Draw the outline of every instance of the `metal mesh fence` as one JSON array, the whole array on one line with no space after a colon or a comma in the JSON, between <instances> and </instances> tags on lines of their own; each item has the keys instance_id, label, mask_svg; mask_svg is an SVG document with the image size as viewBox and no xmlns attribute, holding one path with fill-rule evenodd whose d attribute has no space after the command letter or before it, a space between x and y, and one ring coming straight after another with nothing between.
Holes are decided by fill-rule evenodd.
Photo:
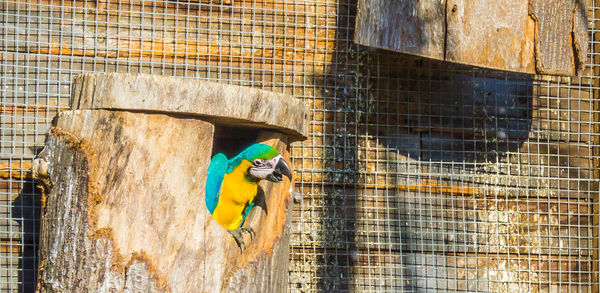
<instances>
[{"instance_id":1,"label":"metal mesh fence","mask_svg":"<svg viewBox=\"0 0 600 293\"><path fill-rule=\"evenodd\" d=\"M309 140L291 145L296 174L288 291L295 292L339 291L414 292L457 291L466 292L593 292L598 290L598 198L600 175L598 75L597 1L587 1L591 41L587 74L577 78L534 76L480 69L390 53L352 44L356 0L230 0L160 1L112 0L84 1L57 0L9 1L0 2L0 252L0 290L30 292L35 289L37 239L41 201L30 174L31 161L44 143L44 136L55 113L68 108L71 78L82 72L137 72L194 78L255 87L292 94L312 108Z\"/></svg>"}]
</instances>

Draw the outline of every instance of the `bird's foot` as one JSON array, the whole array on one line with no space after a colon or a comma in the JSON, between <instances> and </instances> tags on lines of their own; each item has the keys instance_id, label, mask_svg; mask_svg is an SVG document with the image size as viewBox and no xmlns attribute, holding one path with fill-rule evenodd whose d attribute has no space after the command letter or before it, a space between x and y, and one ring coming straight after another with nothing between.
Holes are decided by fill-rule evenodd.
<instances>
[{"instance_id":1,"label":"bird's foot","mask_svg":"<svg viewBox=\"0 0 600 293\"><path fill-rule=\"evenodd\" d=\"M245 232L249 234L250 234L252 240L254 238L256 234L253 228L251 227L240 227L242 228L238 228L240 229L242 233Z\"/></svg>"},{"instance_id":2,"label":"bird's foot","mask_svg":"<svg viewBox=\"0 0 600 293\"><path fill-rule=\"evenodd\" d=\"M235 230L227 230L229 234L231 234L234 239L241 250L245 249L246 245L243 239L243 234L246 233L250 234L251 238L252 239L255 235L256 234L252 227L241 227Z\"/></svg>"}]
</instances>

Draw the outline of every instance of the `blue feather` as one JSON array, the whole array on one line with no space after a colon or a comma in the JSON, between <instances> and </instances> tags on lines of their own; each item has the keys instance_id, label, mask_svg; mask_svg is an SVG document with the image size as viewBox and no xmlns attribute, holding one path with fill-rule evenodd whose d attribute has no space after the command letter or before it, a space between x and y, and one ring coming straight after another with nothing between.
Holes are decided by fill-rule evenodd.
<instances>
[{"instance_id":1,"label":"blue feather","mask_svg":"<svg viewBox=\"0 0 600 293\"><path fill-rule=\"evenodd\" d=\"M221 153L217 153L211 160L208 170L205 193L205 199L207 207L212 214L217 205L220 194L221 185L225 174L227 170L228 166L228 161L226 156Z\"/></svg>"}]
</instances>

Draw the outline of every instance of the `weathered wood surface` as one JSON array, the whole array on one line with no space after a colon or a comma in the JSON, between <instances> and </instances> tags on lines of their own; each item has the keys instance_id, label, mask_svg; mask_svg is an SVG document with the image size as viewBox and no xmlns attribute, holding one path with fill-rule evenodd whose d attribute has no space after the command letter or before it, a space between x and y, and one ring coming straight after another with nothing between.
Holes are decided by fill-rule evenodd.
<instances>
[{"instance_id":1,"label":"weathered wood surface","mask_svg":"<svg viewBox=\"0 0 600 293\"><path fill-rule=\"evenodd\" d=\"M223 61L234 68L238 64L249 64L255 69L285 69L298 74L313 70L324 73L322 64L331 60L334 51L336 30L326 29L336 25L335 17L317 17L315 13L326 16L336 5L323 5L293 3L294 9L290 9L290 3L276 0L256 1L233 1L232 5L199 6L175 1L156 2L152 1L104 1L94 2L68 1L60 2L61 10L49 10L47 4L54 2L41 0L23 4L9 2L4 5L12 11L25 10L28 14L16 16L12 14L0 15L0 19L13 25L6 28L6 33L16 37L5 42L7 50L37 54L120 59L167 60L180 64L190 64L193 59L219 66ZM60 18L68 15L73 18L65 23L43 21L48 18ZM91 17L103 23L92 28L85 24ZM26 30L35 30L39 33L27 35L20 33ZM50 32L62 33L60 39L53 38ZM244 28L250 29L251 33L234 33ZM280 31L277 23L286 23L284 31ZM158 35L155 29L159 24L163 28ZM184 23L195 23L186 27Z\"/></svg>"},{"instance_id":2,"label":"weathered wood surface","mask_svg":"<svg viewBox=\"0 0 600 293\"><path fill-rule=\"evenodd\" d=\"M329 196L324 199L304 198L304 204L312 206L329 206L328 217L314 217L309 210L294 216L304 219L296 228L305 231L324 230L323 234L316 237L306 234L297 242L312 242L329 248L340 249L347 248L349 239L356 249L366 251L423 252L517 254L546 255L550 258L562 255L590 257L593 251L592 222L594 204L589 201L579 200L552 200L476 198L460 194L451 195L438 193L434 190L427 192L423 190L387 190L327 188L321 191ZM339 231L352 231L349 235ZM353 217L343 217L343 215L353 215ZM362 203L357 207L356 202Z\"/></svg>"},{"instance_id":3,"label":"weathered wood surface","mask_svg":"<svg viewBox=\"0 0 600 293\"><path fill-rule=\"evenodd\" d=\"M581 0L565 0L555 1L529 0L529 7L530 9L529 14L536 24L535 36L536 62L537 71L541 73L552 74L563 74L580 72L585 64L587 56L588 41L586 11L585 3L584 5Z\"/></svg>"},{"instance_id":4,"label":"weathered wood surface","mask_svg":"<svg viewBox=\"0 0 600 293\"><path fill-rule=\"evenodd\" d=\"M318 291L322 283L338 284L331 291L351 283L358 288L389 290L395 281L386 276L401 276L400 266L433 269L425 260L439 257L428 253L422 262L385 263L385 257L375 258L340 278L339 272L351 268L348 248L334 249L327 246L330 242L314 242L306 237L314 233L318 236L333 232L322 230L321 212L337 221L351 220L353 215L330 211L330 205L322 202L331 196L320 188L334 186L343 189L411 190L425 194L468 196L474 194L482 200L491 197L547 198L544 181L532 185L523 169L500 175L496 169L485 169L471 178L486 183L470 186L464 165L449 162L446 181L405 182L396 186L388 184L400 176L423 175L418 169L438 163L425 160L415 160L408 164L397 153L418 146L420 133L436 124L419 118L418 132L410 136L394 136L394 131L408 127L398 118L423 116L432 117L449 112L429 112L428 108L440 107L440 102L435 100L420 101L422 108L397 107L392 104L419 103L418 98L424 94L446 97L447 89L462 87L446 78L446 73L465 72L465 67L457 68L444 63L377 52L367 54L372 66L369 70L370 82L396 84L396 89L372 88L357 91L369 94L369 99L353 104L355 92L348 82L356 76L353 68L368 68L348 52L347 38L353 34L347 28L354 22L353 1L307 1L279 0L235 1L231 7L214 5L195 10L195 6L179 1L67 1L29 1L25 4L2 2L8 13L0 15L5 22L4 32L15 38L5 40L4 48L17 53L0 52L0 66L5 77L4 92L9 102L30 107L7 109L5 119L12 119L12 112L29 117L27 121L7 120L4 134L17 143L17 148L2 144L10 152L32 154L31 145L42 145L46 125L57 110L51 102L60 100L58 107L65 109L72 75L80 72L103 71L121 71L193 76L205 79L217 79L302 96L312 109L310 139L304 143L295 145L293 151L297 177L308 201L295 210L306 212L304 218L296 217L297 222L312 220L314 225L296 233L293 238L297 241L291 256L296 267L290 271L290 277L303 282L307 291ZM582 104L592 96L586 89L592 80L582 77L537 76L543 83L539 89L548 91L549 99L541 99L541 103L559 101L560 105L547 106L548 110L588 111L598 117L597 102ZM577 121L553 123L546 127L537 127L533 119L529 140L547 142L566 141L597 145L597 126L589 133L574 133ZM389 140L411 139L395 148L379 146L360 147L336 141L341 133L351 141L357 139L374 143ZM465 283L482 286L474 272L499 271L483 264L466 270ZM357 174L379 175L381 185L356 183L356 176L347 170L354 167ZM344 245L352 245L349 236L356 231L374 227L356 225L336 233ZM533 105L520 104L506 109L506 120L520 117L517 110L528 110ZM577 277L596 276L593 271L575 268L571 281L576 285ZM454 116L483 117L482 107L471 107L476 113L464 111ZM596 190L564 193L561 200L587 193L597 197ZM454 125L440 125L455 133L473 129ZM519 284L526 286L530 281L506 278L504 285ZM2 200L9 205L13 202L5 197L9 189L0 181ZM502 259L519 256L526 260L537 255L499 254ZM473 260L483 259L491 253L469 254ZM379 133L360 127L367 124L378 125ZM489 84L498 85L507 75L502 73ZM399 169L384 177L387 168L400 165ZM382 226L379 241L385 241L386 226ZM443 179L440 172L424 175L436 179ZM497 190L500 183L507 185L506 194ZM360 259L377 250L360 251ZM440 285L444 287L449 278L442 274ZM424 291L437 288L429 277L428 287ZM508 138L524 140L520 132L512 138L509 130ZM379 163L367 157L388 157ZM15 196L20 187L10 183ZM368 204L361 200L353 203L358 207ZM499 112L492 113L501 120L504 115ZM494 72L484 71L485 76L493 77ZM543 165L531 165L526 168L537 169ZM371 107L371 100L383 102ZM345 200L352 201L354 195L350 193ZM294 291L299 282L289 285ZM342 122L347 131L340 133ZM574 239L565 235L563 241ZM330 262L335 254L337 263ZM574 286L572 292L583 289ZM592 149L598 159L598 150ZM349 180L338 179L348 175ZM406 169L419 173L406 173ZM456 177L467 178L460 182Z\"/></svg>"},{"instance_id":5,"label":"weathered wood surface","mask_svg":"<svg viewBox=\"0 0 600 293\"><path fill-rule=\"evenodd\" d=\"M457 0L448 0L446 13L447 21L447 38L445 50L446 54L445 60L455 62L512 71L527 72L531 73L535 72L533 31L534 33L534 23L527 15L528 0L510 1L512 0L492 1L479 0L475 1Z\"/></svg>"},{"instance_id":6,"label":"weathered wood surface","mask_svg":"<svg viewBox=\"0 0 600 293\"><path fill-rule=\"evenodd\" d=\"M114 109L134 111L148 111L199 116L216 124L260 127L284 132L292 141L305 139L308 134L308 127L306 119L308 110L302 101L286 95L252 88L196 80L139 74L135 75L114 73L107 74L84 74L74 77L71 109Z\"/></svg>"},{"instance_id":7,"label":"weathered wood surface","mask_svg":"<svg viewBox=\"0 0 600 293\"><path fill-rule=\"evenodd\" d=\"M571 258L551 259L533 255L527 260L521 259L517 256L498 255L478 256L471 254L464 254L454 255L411 253L401 256L384 253L371 253L358 263L365 265L372 263L390 263L390 265L407 265L408 269L404 270L404 284L395 284L403 287L406 291L413 292L427 291L498 292L588 292L591 286L586 283L589 279L576 272L580 270L589 270L591 265L590 260L582 260L575 257ZM383 266L378 271L371 272L374 276L393 274L394 268ZM570 284L569 280L583 283L583 285ZM386 280L392 283L399 282L395 280Z\"/></svg>"},{"instance_id":8,"label":"weathered wood surface","mask_svg":"<svg viewBox=\"0 0 600 293\"><path fill-rule=\"evenodd\" d=\"M256 231L256 237L242 253L232 238L210 215L204 201L205 178L212 150L213 127L210 123L193 119L182 119L166 115L98 110L79 110L59 113L56 126L50 132L46 146L34 165L34 173L46 189L40 241L40 268L38 285L41 292L74 291L142 290L156 292L216 292L237 289L253 292L260 290L276 292L286 287L288 236L283 232L286 221L289 183L273 186L264 185L268 209L265 213L255 212L249 219ZM269 133L262 136L284 152L287 144ZM246 282L251 279L265 280L261 282Z\"/></svg>"},{"instance_id":9,"label":"weathered wood surface","mask_svg":"<svg viewBox=\"0 0 600 293\"><path fill-rule=\"evenodd\" d=\"M328 261L338 263L344 272L350 275L366 275L370 277L356 279L338 280L338 284L323 284L328 288L353 288L359 290L365 287L383 291L392 288L394 292L433 292L437 291L448 292L591 292L590 276L578 273L583 270L591 270L593 260L574 257L564 257L552 259L537 255L530 255L525 259L518 255L492 254L485 255L440 253L436 254L420 253L399 253L376 250L355 251L356 261L350 261L346 256L348 250L318 249L314 253L326 256ZM319 262L305 259L302 254L294 255L295 270L306 274L315 273L305 269L311 265L318 266ZM301 279L293 282L299 286L303 283ZM402 276L398 278L388 277L398 275ZM330 272L324 272L329 276Z\"/></svg>"},{"instance_id":10,"label":"weathered wood surface","mask_svg":"<svg viewBox=\"0 0 600 293\"><path fill-rule=\"evenodd\" d=\"M357 15L356 32L355 39L357 43L378 48L389 49L411 54L439 59L444 59L445 25L445 0L439 1L420 1L414 0L406 1L362 0L359 5Z\"/></svg>"},{"instance_id":11,"label":"weathered wood surface","mask_svg":"<svg viewBox=\"0 0 600 293\"><path fill-rule=\"evenodd\" d=\"M18 179L24 179L31 178L31 163L26 161L20 161L20 160L16 162L0 161L0 179L7 179L11 178Z\"/></svg>"},{"instance_id":12,"label":"weathered wood surface","mask_svg":"<svg viewBox=\"0 0 600 293\"><path fill-rule=\"evenodd\" d=\"M436 1L399 1L404 4L390 5L390 1L372 0L359 0L357 14L355 42L364 45L454 62L496 69L529 73L567 75L583 75L587 56L588 44L588 24L586 3L576 0L549 1L533 0L472 1L458 0Z\"/></svg>"}]
</instances>

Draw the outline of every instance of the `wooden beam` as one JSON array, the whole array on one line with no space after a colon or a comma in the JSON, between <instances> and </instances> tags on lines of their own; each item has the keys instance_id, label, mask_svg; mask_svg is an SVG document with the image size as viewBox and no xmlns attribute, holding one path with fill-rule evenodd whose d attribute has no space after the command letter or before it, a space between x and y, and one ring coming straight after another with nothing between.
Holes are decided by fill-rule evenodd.
<instances>
[{"instance_id":1,"label":"wooden beam","mask_svg":"<svg viewBox=\"0 0 600 293\"><path fill-rule=\"evenodd\" d=\"M4 239L0 239L0 254L18 254L21 252L22 244L19 240L8 239L8 240Z\"/></svg>"},{"instance_id":2,"label":"wooden beam","mask_svg":"<svg viewBox=\"0 0 600 293\"><path fill-rule=\"evenodd\" d=\"M295 217L304 218L303 229L307 231L322 231L320 235L312 240L328 248L343 247L351 245L361 249L378 251L431 252L451 251L457 253L463 252L476 253L498 253L590 256L593 252L592 219L593 202L581 200L558 200L522 198L518 199L492 198L477 198L459 195L447 196L438 194L380 189L326 188L322 190L300 190L306 194L324 194L323 198L305 197L303 205L318 207L309 218L297 211ZM320 220L321 211L333 219L324 222ZM344 215L343 219L338 219L337 215ZM349 237L353 242L347 242Z\"/></svg>"},{"instance_id":3,"label":"wooden beam","mask_svg":"<svg viewBox=\"0 0 600 293\"><path fill-rule=\"evenodd\" d=\"M335 52L336 41L335 36L336 30L329 28L336 24L334 15L322 17L306 12L325 9L324 5L303 6L291 11L279 0L275 5L283 10L265 9L265 13L246 13L242 8L260 9L256 7L243 7L225 20L226 28L218 28L219 32L217 36L209 32L216 30L216 16L207 15L190 20L187 10L162 15L151 10L153 18L143 17L135 13L130 16L142 25L121 25L121 19L127 17L118 6L111 10L104 9L81 12L75 7L61 5L62 10L53 11L57 18L66 13L74 17L67 23L51 23L38 22L31 14L20 16L33 18L27 29L39 29L40 33L26 36L20 33L21 26L25 26L24 22L17 21L15 17L7 16L6 21L14 24L14 28L8 28L7 34L15 35L15 39L6 44L8 51L47 55L129 59L156 60L173 59L176 63L186 64L193 60L207 61L217 60L221 63L241 62L253 67L273 65L293 66L293 71L317 70L322 73L326 63L330 62ZM191 21L198 23L195 29L184 29L178 24ZM156 25L156 21L164 24L165 28L157 35L155 30L145 29ZM103 25L84 25L89 17L103 21ZM22 46L22 42L36 43L36 46ZM287 23L283 29L273 22ZM65 32L60 35L52 35L53 31ZM49 13L46 9L35 13ZM64 26L70 26L72 30L64 30ZM289 11L289 13L278 13L274 11ZM251 33L243 28L253 29ZM129 23L137 22L128 18ZM106 35L100 40L98 35ZM264 16L263 20L255 18ZM234 29L241 31L235 34ZM244 1L244 5L251 5ZM223 19L222 15L217 18Z\"/></svg>"},{"instance_id":4,"label":"wooden beam","mask_svg":"<svg viewBox=\"0 0 600 293\"><path fill-rule=\"evenodd\" d=\"M60 105L53 101L49 101L49 104L38 104L18 105L2 104L0 107L0 113L7 115L25 115L38 114L42 113L45 115L52 116L58 113L59 111L68 109L68 105L64 104Z\"/></svg>"},{"instance_id":5,"label":"wooden beam","mask_svg":"<svg viewBox=\"0 0 600 293\"><path fill-rule=\"evenodd\" d=\"M32 165L31 162L15 162L9 163L3 160L0 164L0 179L11 179L15 180L26 179L31 179L31 169Z\"/></svg>"},{"instance_id":6,"label":"wooden beam","mask_svg":"<svg viewBox=\"0 0 600 293\"><path fill-rule=\"evenodd\" d=\"M368 250L328 249L311 248L311 252L339 265L338 270L352 280L348 286L357 290L364 286L393 288L400 291L413 291L490 292L568 292L589 291L591 274L589 263L590 259L575 257L547 257L542 255L488 254L418 253L401 253L377 250ZM307 264L299 269L299 274L306 274L307 279L314 275L313 267L318 267L319 261L308 254L296 254L292 256L295 262ZM381 278L377 276L400 276L397 278ZM339 279L336 275L335 280L341 282L345 281L344 276ZM302 251L303 247L293 247L297 251Z\"/></svg>"},{"instance_id":7,"label":"wooden beam","mask_svg":"<svg viewBox=\"0 0 600 293\"><path fill-rule=\"evenodd\" d=\"M358 4L357 20L356 24L355 41L362 45L385 49L438 59L444 59L445 33L445 11L446 1L397 1L375 0L360 0Z\"/></svg>"}]
</instances>

